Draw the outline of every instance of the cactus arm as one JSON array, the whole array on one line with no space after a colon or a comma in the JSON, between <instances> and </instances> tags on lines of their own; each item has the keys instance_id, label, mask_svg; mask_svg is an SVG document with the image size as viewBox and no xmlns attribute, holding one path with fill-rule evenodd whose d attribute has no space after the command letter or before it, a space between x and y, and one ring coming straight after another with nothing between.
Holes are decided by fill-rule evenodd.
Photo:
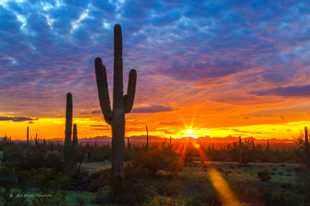
<instances>
[{"instance_id":1,"label":"cactus arm","mask_svg":"<svg viewBox=\"0 0 310 206\"><path fill-rule=\"evenodd\" d=\"M116 24L114 28L114 75L113 73L114 78L113 85L114 85L113 92L113 112L119 113L124 111L123 94L123 70L122 49L122 33L120 25Z\"/></svg>"},{"instance_id":2,"label":"cactus arm","mask_svg":"<svg viewBox=\"0 0 310 206\"><path fill-rule=\"evenodd\" d=\"M99 100L101 109L104 116L105 121L109 124L111 124L112 114L110 103L108 88L108 85L106 71L105 67L102 63L101 59L98 56L95 60L95 67L96 79L97 83Z\"/></svg>"},{"instance_id":3,"label":"cactus arm","mask_svg":"<svg viewBox=\"0 0 310 206\"><path fill-rule=\"evenodd\" d=\"M127 94L125 95L124 96L124 103L125 113L129 113L132 110L134 101L135 93L136 89L136 85L137 73L135 69L131 69L133 70L130 70L128 84L127 90Z\"/></svg>"}]
</instances>

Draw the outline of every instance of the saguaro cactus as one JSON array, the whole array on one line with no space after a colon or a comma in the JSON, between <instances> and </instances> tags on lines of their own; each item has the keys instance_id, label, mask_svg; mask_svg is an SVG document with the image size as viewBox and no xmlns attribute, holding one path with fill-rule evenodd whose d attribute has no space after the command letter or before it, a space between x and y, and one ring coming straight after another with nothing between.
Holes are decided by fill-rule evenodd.
<instances>
[{"instance_id":1,"label":"saguaro cactus","mask_svg":"<svg viewBox=\"0 0 310 206\"><path fill-rule=\"evenodd\" d=\"M29 132L30 134L29 130L29 126L27 126L26 139L28 145L29 143Z\"/></svg>"},{"instance_id":2,"label":"saguaro cactus","mask_svg":"<svg viewBox=\"0 0 310 206\"><path fill-rule=\"evenodd\" d=\"M39 143L38 138L38 133L36 131L35 141L35 145L37 145Z\"/></svg>"},{"instance_id":3,"label":"saguaro cactus","mask_svg":"<svg viewBox=\"0 0 310 206\"><path fill-rule=\"evenodd\" d=\"M72 142L74 146L78 145L78 141L77 128L77 124L74 124L73 127L73 138Z\"/></svg>"},{"instance_id":4,"label":"saguaro cactus","mask_svg":"<svg viewBox=\"0 0 310 206\"><path fill-rule=\"evenodd\" d=\"M146 148L150 147L149 146L149 132L147 124L145 127L146 129Z\"/></svg>"},{"instance_id":5,"label":"saguaro cactus","mask_svg":"<svg viewBox=\"0 0 310 206\"><path fill-rule=\"evenodd\" d=\"M72 150L71 145L72 127L73 110L72 95L71 93L67 93L66 98L66 112L65 131L64 152L65 170L66 173L70 172L72 164Z\"/></svg>"},{"instance_id":6,"label":"saguaro cactus","mask_svg":"<svg viewBox=\"0 0 310 206\"><path fill-rule=\"evenodd\" d=\"M309 149L309 141L308 132L308 128L306 127L304 128L305 132L304 143L304 147L306 158L309 158L310 154ZM310 163L310 160L308 160L309 161Z\"/></svg>"},{"instance_id":7,"label":"saguaro cactus","mask_svg":"<svg viewBox=\"0 0 310 206\"><path fill-rule=\"evenodd\" d=\"M125 113L129 113L132 109L134 101L136 84L137 73L135 69L130 70L129 75L128 86L126 95L123 94L123 71L122 48L122 37L121 26L117 24L114 27L114 62L113 85L113 110L111 109L109 95L107 78L105 65L104 65L98 56L95 60L95 66L96 78L98 90L98 94L101 108L104 118L107 123L111 125L112 129L112 177L114 192L122 187L123 177L124 144L125 122Z\"/></svg>"}]
</instances>

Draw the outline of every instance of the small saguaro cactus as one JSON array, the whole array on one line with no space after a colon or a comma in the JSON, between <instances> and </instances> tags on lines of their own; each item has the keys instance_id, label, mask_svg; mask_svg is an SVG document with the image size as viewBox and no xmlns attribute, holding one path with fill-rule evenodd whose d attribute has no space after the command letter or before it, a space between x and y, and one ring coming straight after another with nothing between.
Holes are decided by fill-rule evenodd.
<instances>
[{"instance_id":1,"label":"small saguaro cactus","mask_svg":"<svg viewBox=\"0 0 310 206\"><path fill-rule=\"evenodd\" d=\"M242 165L244 164L244 161L243 154L244 156L243 151L243 145L241 136L238 137L239 141L238 145L239 151L239 164Z\"/></svg>"},{"instance_id":2,"label":"small saguaro cactus","mask_svg":"<svg viewBox=\"0 0 310 206\"><path fill-rule=\"evenodd\" d=\"M149 146L149 132L147 124L145 127L146 129L146 148L150 147Z\"/></svg>"},{"instance_id":3,"label":"small saguaro cactus","mask_svg":"<svg viewBox=\"0 0 310 206\"><path fill-rule=\"evenodd\" d=\"M78 141L77 128L77 124L74 124L73 127L73 138L72 143L74 146L78 145Z\"/></svg>"},{"instance_id":4,"label":"small saguaro cactus","mask_svg":"<svg viewBox=\"0 0 310 206\"><path fill-rule=\"evenodd\" d=\"M306 158L310 158L309 143L308 128L306 127L303 129L305 130L304 145L304 149ZM308 160L309 162L310 165L310 160Z\"/></svg>"},{"instance_id":5,"label":"small saguaro cactus","mask_svg":"<svg viewBox=\"0 0 310 206\"><path fill-rule=\"evenodd\" d=\"M129 73L128 86L126 95L124 95L123 88L123 71L122 48L122 34L120 25L116 24L114 27L114 61L113 84L113 108L111 108L110 103L108 85L106 70L105 65L102 63L101 58L97 57L95 60L95 68L98 93L100 105L104 118L107 123L111 125L112 129L112 174L113 188L116 193L122 186L124 175L123 167L124 155L124 150L125 118L125 114L130 112L132 109L134 101L136 86L136 81L137 75L136 70L132 69Z\"/></svg>"},{"instance_id":6,"label":"small saguaro cactus","mask_svg":"<svg viewBox=\"0 0 310 206\"><path fill-rule=\"evenodd\" d=\"M127 137L127 147L130 148L131 148L130 137Z\"/></svg>"},{"instance_id":7,"label":"small saguaro cactus","mask_svg":"<svg viewBox=\"0 0 310 206\"><path fill-rule=\"evenodd\" d=\"M72 128L73 110L72 95L71 93L67 93L66 98L66 113L65 128L65 132L64 151L65 171L67 173L69 173L71 171L72 161L72 151L71 144Z\"/></svg>"},{"instance_id":8,"label":"small saguaro cactus","mask_svg":"<svg viewBox=\"0 0 310 206\"><path fill-rule=\"evenodd\" d=\"M36 131L35 141L35 145L38 145L39 142L38 137L38 133Z\"/></svg>"},{"instance_id":9,"label":"small saguaro cactus","mask_svg":"<svg viewBox=\"0 0 310 206\"><path fill-rule=\"evenodd\" d=\"M27 126L26 139L27 144L29 144L30 141L29 136L30 131L29 126Z\"/></svg>"}]
</instances>

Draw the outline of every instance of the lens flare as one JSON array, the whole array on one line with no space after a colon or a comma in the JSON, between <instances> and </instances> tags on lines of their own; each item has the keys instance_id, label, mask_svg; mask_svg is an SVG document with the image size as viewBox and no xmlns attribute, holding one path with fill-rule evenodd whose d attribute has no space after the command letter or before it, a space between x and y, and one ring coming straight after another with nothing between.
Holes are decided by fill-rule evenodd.
<instances>
[{"instance_id":1,"label":"lens flare","mask_svg":"<svg viewBox=\"0 0 310 206\"><path fill-rule=\"evenodd\" d=\"M193 146L197 151L200 157L203 164L208 167L208 176L212 185L218 194L220 200L224 206L241 206L240 202L234 193L231 189L228 183L218 170L214 167L212 167L212 165L210 161L209 162L201 145L194 140L192 144Z\"/></svg>"}]
</instances>

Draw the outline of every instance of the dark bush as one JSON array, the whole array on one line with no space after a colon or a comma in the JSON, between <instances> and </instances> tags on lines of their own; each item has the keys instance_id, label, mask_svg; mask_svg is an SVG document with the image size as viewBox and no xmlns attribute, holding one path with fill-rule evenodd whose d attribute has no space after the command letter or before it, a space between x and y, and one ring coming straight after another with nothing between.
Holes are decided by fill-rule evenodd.
<instances>
[{"instance_id":1,"label":"dark bush","mask_svg":"<svg viewBox=\"0 0 310 206\"><path fill-rule=\"evenodd\" d=\"M161 172L166 172L170 175L175 175L178 171L178 162L179 156L173 151L168 148L152 148L152 149L142 152L144 153L139 152L135 155L134 159L133 159L131 167L129 167L129 173L135 172L139 173L143 173L140 175L142 175L147 173L152 176L157 176Z\"/></svg>"},{"instance_id":2,"label":"dark bush","mask_svg":"<svg viewBox=\"0 0 310 206\"><path fill-rule=\"evenodd\" d=\"M267 182L271 180L271 175L269 171L265 170L263 171L261 171L257 173L258 178L262 181L265 182Z\"/></svg>"}]
</instances>

